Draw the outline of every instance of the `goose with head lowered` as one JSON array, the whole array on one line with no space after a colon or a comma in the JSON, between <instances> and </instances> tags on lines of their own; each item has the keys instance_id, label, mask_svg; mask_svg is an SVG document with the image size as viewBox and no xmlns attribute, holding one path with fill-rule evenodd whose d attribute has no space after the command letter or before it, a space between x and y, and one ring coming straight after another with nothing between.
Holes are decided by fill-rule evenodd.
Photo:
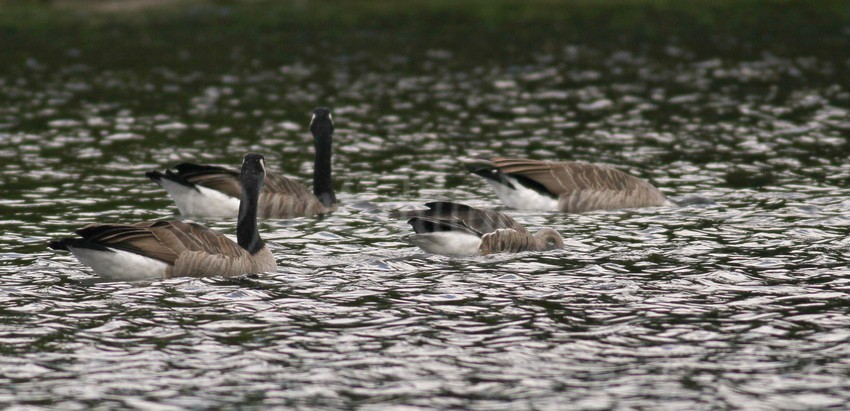
<instances>
[{"instance_id":1,"label":"goose with head lowered","mask_svg":"<svg viewBox=\"0 0 850 411\"><path fill-rule=\"evenodd\" d=\"M472 173L482 177L491 185L497 195L507 206L518 209L578 213L597 210L681 205L671 201L650 183L609 166L579 162L559 162L524 159L495 157L488 159L464 159L465 167Z\"/></svg>"},{"instance_id":2,"label":"goose with head lowered","mask_svg":"<svg viewBox=\"0 0 850 411\"><path fill-rule=\"evenodd\" d=\"M58 250L67 250L74 254L80 262L90 267L103 279L115 281L129 281L177 277L233 276L242 274L267 272L276 270L275 258L259 236L256 217L259 197L265 173L264 157L259 154L246 154L240 173L241 199L238 212L237 231L237 243L220 233L195 223L179 221L154 221L131 224L91 224L76 231L77 237L64 238L50 243L48 247Z\"/></svg>"},{"instance_id":3,"label":"goose with head lowered","mask_svg":"<svg viewBox=\"0 0 850 411\"><path fill-rule=\"evenodd\" d=\"M312 192L299 182L279 174L267 173L264 187L260 194L257 213L260 218L290 218L326 214L334 211L336 200L331 171L332 136L335 129L330 111L325 108L316 108L310 126L310 130L314 138L315 153ZM235 216L239 206L240 185L239 172L225 167L187 163L178 164L173 170L147 172L146 176L163 187L170 194L182 215L211 218L225 218Z\"/></svg>"},{"instance_id":4,"label":"goose with head lowered","mask_svg":"<svg viewBox=\"0 0 850 411\"><path fill-rule=\"evenodd\" d=\"M452 256L466 256L507 252L542 251L563 248L563 239L558 232L550 228L544 228L533 234L508 215L492 210L483 210L462 204L450 202L432 202L424 204L429 210L393 211L392 216L398 218L406 218L416 233L410 237L410 241L428 253Z\"/></svg>"}]
</instances>

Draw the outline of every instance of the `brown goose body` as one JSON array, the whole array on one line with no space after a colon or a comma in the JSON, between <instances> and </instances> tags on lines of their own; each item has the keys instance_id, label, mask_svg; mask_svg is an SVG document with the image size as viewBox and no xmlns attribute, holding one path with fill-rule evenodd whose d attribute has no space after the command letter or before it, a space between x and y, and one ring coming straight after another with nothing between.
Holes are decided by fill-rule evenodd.
<instances>
[{"instance_id":1,"label":"brown goose body","mask_svg":"<svg viewBox=\"0 0 850 411\"><path fill-rule=\"evenodd\" d=\"M264 156L257 154L247 154L244 158L242 169L239 176L241 188L237 227L237 243L220 233L195 223L179 221L158 221L127 224L91 224L76 231L77 237L64 238L50 243L49 248L70 251L83 263L89 266L101 277L109 280L128 281L185 276L193 277L226 276L273 271L276 266L275 258L260 238L257 226L257 204L265 173Z\"/></svg>"},{"instance_id":2,"label":"brown goose body","mask_svg":"<svg viewBox=\"0 0 850 411\"><path fill-rule=\"evenodd\" d=\"M650 183L609 166L579 162L558 162L495 157L490 159L476 159L467 161L466 165L469 171L486 179L503 202L512 208L578 213L596 210L604 210L674 205L666 196Z\"/></svg>"},{"instance_id":3,"label":"brown goose body","mask_svg":"<svg viewBox=\"0 0 850 411\"><path fill-rule=\"evenodd\" d=\"M555 230L544 228L533 234L508 215L492 210L481 210L463 204L448 202L433 202L425 204L428 210L403 211L395 212L395 217L408 219L416 234L411 237L411 241L424 250L436 254L462 256L507 252L540 251L554 249L563 247L563 239Z\"/></svg>"},{"instance_id":4,"label":"brown goose body","mask_svg":"<svg viewBox=\"0 0 850 411\"><path fill-rule=\"evenodd\" d=\"M234 200L210 204L210 198L192 202L184 196L173 196L182 214L189 215L232 217L236 215L241 187L239 180L239 172L225 167L187 163L177 164L174 170L166 170L165 174L151 176L154 172L149 172L149 178L166 178L200 194L198 187L215 191ZM319 215L330 213L336 209L334 205L325 206L308 188L298 181L276 173L267 173L260 194L257 213L259 218L290 218Z\"/></svg>"},{"instance_id":5,"label":"brown goose body","mask_svg":"<svg viewBox=\"0 0 850 411\"><path fill-rule=\"evenodd\" d=\"M50 244L53 249L88 250L114 253L113 260L120 260L124 251L140 256L134 267L124 267L117 273L108 268L97 270L103 265L96 262L90 264L101 277L123 280L132 280L154 278L227 276L275 271L276 261L269 249L264 246L252 254L219 232L195 223L178 221L153 221L130 224L91 224L75 231L82 238L72 238ZM135 276L136 271L143 271L148 274ZM146 259L154 260L147 263Z\"/></svg>"},{"instance_id":6,"label":"brown goose body","mask_svg":"<svg viewBox=\"0 0 850 411\"><path fill-rule=\"evenodd\" d=\"M332 139L334 127L330 111L325 108L316 108L309 128L314 138L315 151L312 192L299 182L279 174L267 173L264 186L260 194L257 213L259 218L289 218L327 214L335 210L336 199L333 187L331 168ZM164 172L152 171L145 173L147 177L163 187L170 195L183 215L211 218L226 218L236 216L239 205L239 198L241 187L239 172L225 167L187 163L183 163Z\"/></svg>"}]
</instances>

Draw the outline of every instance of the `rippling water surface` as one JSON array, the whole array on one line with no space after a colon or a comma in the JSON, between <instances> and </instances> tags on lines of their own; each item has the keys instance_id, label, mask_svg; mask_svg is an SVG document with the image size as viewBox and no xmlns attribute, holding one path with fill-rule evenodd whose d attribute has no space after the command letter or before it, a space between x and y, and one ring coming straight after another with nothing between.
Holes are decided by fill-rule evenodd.
<instances>
[{"instance_id":1,"label":"rippling water surface","mask_svg":"<svg viewBox=\"0 0 850 411\"><path fill-rule=\"evenodd\" d=\"M109 47L92 47L79 38L33 48L19 44L0 72L0 174L3 199L0 234L0 403L76 409L96 406L142 408L158 406L196 409L226 406L471 408L492 409L620 409L812 408L843 407L850 401L850 287L848 259L850 60L844 55L762 50L732 53L676 43L599 45L552 37L537 47L510 43L489 55L462 40L391 47L363 32L349 45L276 35L258 45L212 38L164 46L150 39L113 38ZM323 219L266 220L260 225L278 260L278 272L232 279L175 279L138 283L103 283L68 254L46 250L46 242L90 222L119 222L176 217L176 209L161 189L144 178L144 171L188 160L237 166L247 150L265 153L269 167L308 181L312 170L312 142L307 127L313 107L331 106L336 124L333 166L342 209ZM501 205L481 180L465 174L457 157L487 154L606 163L651 180L673 199L699 195L715 200L712 205L596 212L574 215L505 210L528 227L553 226L567 239L561 251L456 259L424 254L401 239L410 229L384 211L442 198L487 208ZM234 221L200 221L234 235Z\"/></svg>"}]
</instances>

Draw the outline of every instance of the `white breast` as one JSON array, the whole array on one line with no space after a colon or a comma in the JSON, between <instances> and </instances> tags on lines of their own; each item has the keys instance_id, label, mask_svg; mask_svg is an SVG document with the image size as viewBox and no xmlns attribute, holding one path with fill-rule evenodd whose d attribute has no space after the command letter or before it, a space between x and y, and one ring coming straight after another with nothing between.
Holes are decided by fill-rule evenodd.
<instances>
[{"instance_id":1,"label":"white breast","mask_svg":"<svg viewBox=\"0 0 850 411\"><path fill-rule=\"evenodd\" d=\"M512 208L525 210L546 211L558 211L558 199L543 195L533 190L521 185L517 180L509 176L504 177L517 189L513 189L506 185L488 179L486 180L493 188L497 195L504 204Z\"/></svg>"},{"instance_id":2,"label":"white breast","mask_svg":"<svg viewBox=\"0 0 850 411\"><path fill-rule=\"evenodd\" d=\"M196 185L197 189L188 187L163 178L161 181L162 187L167 191L174 201L182 215L193 216L198 216L212 218L233 218L237 217L240 200L215 190Z\"/></svg>"},{"instance_id":3,"label":"white breast","mask_svg":"<svg viewBox=\"0 0 850 411\"><path fill-rule=\"evenodd\" d=\"M88 248L77 248L68 246L68 249L76 256L79 261L93 269L97 275L106 280L123 281L133 281L163 278L168 267L168 263L126 251L109 248L109 251L101 251Z\"/></svg>"}]
</instances>

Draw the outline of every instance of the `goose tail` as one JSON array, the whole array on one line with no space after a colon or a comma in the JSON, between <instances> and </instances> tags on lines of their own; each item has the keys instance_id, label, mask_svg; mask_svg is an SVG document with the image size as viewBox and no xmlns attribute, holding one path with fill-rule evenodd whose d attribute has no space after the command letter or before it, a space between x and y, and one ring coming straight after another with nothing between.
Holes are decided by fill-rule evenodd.
<instances>
[{"instance_id":1,"label":"goose tail","mask_svg":"<svg viewBox=\"0 0 850 411\"><path fill-rule=\"evenodd\" d=\"M172 172L169 168L163 173L156 170L149 171L145 173L145 176L152 181L162 186L164 180L172 182L191 188L195 188L195 184L192 183L182 177L177 173Z\"/></svg>"},{"instance_id":2,"label":"goose tail","mask_svg":"<svg viewBox=\"0 0 850 411\"><path fill-rule=\"evenodd\" d=\"M513 184L509 181L507 177L490 159L482 158L462 158L461 160L468 172L479 176L493 183L504 185L514 189Z\"/></svg>"},{"instance_id":3,"label":"goose tail","mask_svg":"<svg viewBox=\"0 0 850 411\"><path fill-rule=\"evenodd\" d=\"M48 243L48 248L55 250L60 250L71 251L69 247L81 249L83 248L101 251L108 251L108 248L97 243L92 242L82 238L66 237Z\"/></svg>"},{"instance_id":4,"label":"goose tail","mask_svg":"<svg viewBox=\"0 0 850 411\"><path fill-rule=\"evenodd\" d=\"M460 159L466 169L471 173L478 174L482 172L490 172L495 169L495 165L490 159L482 158L471 158L467 157Z\"/></svg>"},{"instance_id":5,"label":"goose tail","mask_svg":"<svg viewBox=\"0 0 850 411\"><path fill-rule=\"evenodd\" d=\"M65 238L49 242L47 246L51 249L56 250L64 250L68 251L68 245L67 245L69 240L73 240L70 238Z\"/></svg>"},{"instance_id":6,"label":"goose tail","mask_svg":"<svg viewBox=\"0 0 850 411\"><path fill-rule=\"evenodd\" d=\"M158 184L160 184L163 177L165 176L161 172L154 170L150 171L147 171L145 174L146 177L152 181Z\"/></svg>"}]
</instances>

